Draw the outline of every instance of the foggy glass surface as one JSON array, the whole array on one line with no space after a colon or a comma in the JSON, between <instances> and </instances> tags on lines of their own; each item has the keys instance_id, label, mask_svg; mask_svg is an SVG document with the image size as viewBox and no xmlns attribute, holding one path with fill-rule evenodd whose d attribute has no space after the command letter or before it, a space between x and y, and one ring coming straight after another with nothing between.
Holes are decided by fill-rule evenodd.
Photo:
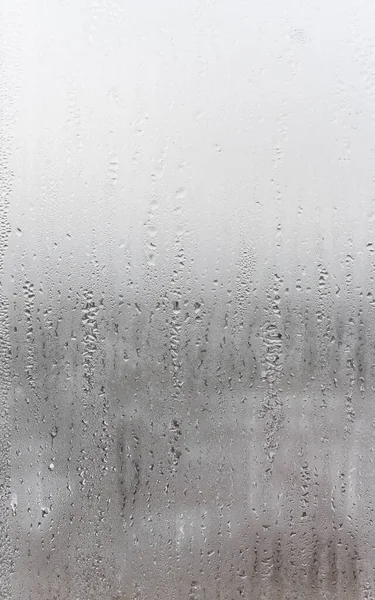
<instances>
[{"instance_id":1,"label":"foggy glass surface","mask_svg":"<svg viewBox=\"0 0 375 600\"><path fill-rule=\"evenodd\" d=\"M0 598L7 600L370 600L375 598L374 452L375 438L375 174L375 4L367 0L262 1L222 0L47 0L0 0L0 264Z\"/></svg>"}]
</instances>

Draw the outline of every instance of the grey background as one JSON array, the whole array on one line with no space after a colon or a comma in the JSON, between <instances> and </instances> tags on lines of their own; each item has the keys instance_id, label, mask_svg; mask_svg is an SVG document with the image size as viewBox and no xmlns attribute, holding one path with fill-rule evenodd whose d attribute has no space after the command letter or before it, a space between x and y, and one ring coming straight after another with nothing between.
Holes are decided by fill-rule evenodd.
<instances>
[{"instance_id":1,"label":"grey background","mask_svg":"<svg viewBox=\"0 0 375 600\"><path fill-rule=\"evenodd\" d=\"M374 376L374 95L374 6L369 2L212 2L28 1L2 0L0 10L1 190L1 459L1 597L20 600L163 599L374 599L375 531L373 520Z\"/></svg>"}]
</instances>

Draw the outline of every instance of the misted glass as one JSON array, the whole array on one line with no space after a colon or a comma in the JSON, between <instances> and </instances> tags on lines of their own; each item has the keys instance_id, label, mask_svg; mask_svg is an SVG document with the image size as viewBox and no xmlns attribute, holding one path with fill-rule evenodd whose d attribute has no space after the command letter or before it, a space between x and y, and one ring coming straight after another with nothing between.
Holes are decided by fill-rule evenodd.
<instances>
[{"instance_id":1,"label":"misted glass","mask_svg":"<svg viewBox=\"0 0 375 600\"><path fill-rule=\"evenodd\" d=\"M223 0L1 0L0 13L0 342L0 599L9 600L370 600L375 598L374 450L375 444L375 37L375 4L369 1Z\"/></svg>"}]
</instances>

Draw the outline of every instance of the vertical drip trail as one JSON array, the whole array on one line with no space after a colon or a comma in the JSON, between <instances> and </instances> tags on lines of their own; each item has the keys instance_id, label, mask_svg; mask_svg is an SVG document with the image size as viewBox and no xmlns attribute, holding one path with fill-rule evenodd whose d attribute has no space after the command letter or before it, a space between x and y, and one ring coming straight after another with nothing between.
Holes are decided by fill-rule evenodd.
<instances>
[{"instance_id":1,"label":"vertical drip trail","mask_svg":"<svg viewBox=\"0 0 375 600\"><path fill-rule=\"evenodd\" d=\"M11 519L16 516L18 501L16 495L11 493L11 431L9 399L11 391L11 355L9 301L4 283L5 279L4 272L11 227L9 217L9 207L12 190L13 175L11 163L12 149L12 129L15 115L16 81L15 73L17 73L18 63L17 50L18 52L16 19L18 2L14 3L11 11L11 2L4 1L0 9L0 87L1 91L0 96L0 273L2 278L0 288L0 520L1 524L0 533L0 597L5 600L12 597L11 586L11 579L14 568L13 554L11 544Z\"/></svg>"}]
</instances>

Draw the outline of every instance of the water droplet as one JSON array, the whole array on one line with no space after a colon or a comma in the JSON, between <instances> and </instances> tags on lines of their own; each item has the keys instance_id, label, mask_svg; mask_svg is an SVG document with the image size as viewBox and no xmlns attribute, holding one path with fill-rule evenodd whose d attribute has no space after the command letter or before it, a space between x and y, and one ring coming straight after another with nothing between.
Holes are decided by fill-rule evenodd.
<instances>
[{"instance_id":1,"label":"water droplet","mask_svg":"<svg viewBox=\"0 0 375 600\"><path fill-rule=\"evenodd\" d=\"M175 195L176 199L181 200L185 199L187 195L186 189L182 187L180 188L178 188Z\"/></svg>"},{"instance_id":2,"label":"water droplet","mask_svg":"<svg viewBox=\"0 0 375 600\"><path fill-rule=\"evenodd\" d=\"M152 198L151 202L150 203L150 211L155 212L157 210L158 206L158 202L156 198Z\"/></svg>"},{"instance_id":3,"label":"water droplet","mask_svg":"<svg viewBox=\"0 0 375 600\"><path fill-rule=\"evenodd\" d=\"M16 493L12 493L11 500L11 505L12 515L15 516L16 516L17 512L18 501Z\"/></svg>"},{"instance_id":4,"label":"water droplet","mask_svg":"<svg viewBox=\"0 0 375 600\"><path fill-rule=\"evenodd\" d=\"M151 224L149 224L147 230L150 237L154 237L157 233L157 229L155 225Z\"/></svg>"}]
</instances>

